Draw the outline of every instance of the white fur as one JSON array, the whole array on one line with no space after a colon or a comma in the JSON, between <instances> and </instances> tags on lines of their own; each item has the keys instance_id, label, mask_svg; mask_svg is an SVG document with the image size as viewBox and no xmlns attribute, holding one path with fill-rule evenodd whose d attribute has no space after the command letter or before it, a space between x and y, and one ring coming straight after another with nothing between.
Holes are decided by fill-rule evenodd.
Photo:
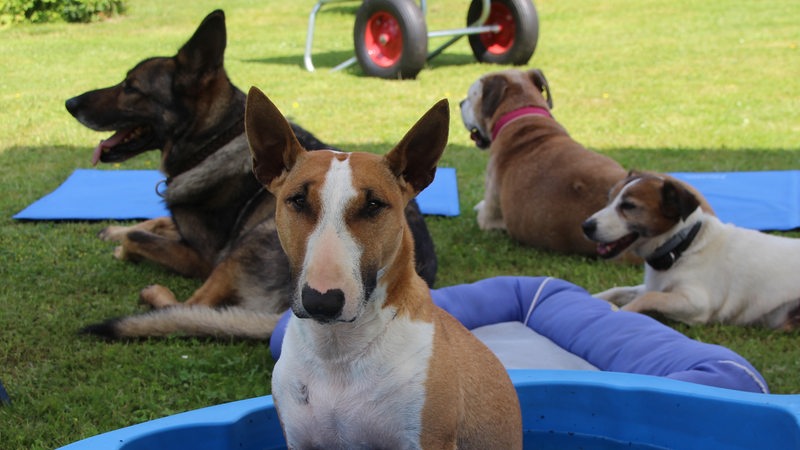
<instances>
[{"instance_id":1,"label":"white fur","mask_svg":"<svg viewBox=\"0 0 800 450\"><path fill-rule=\"evenodd\" d=\"M796 274L800 263L800 240L771 235L722 223L715 217L698 208L684 221L677 224L668 232L650 239L641 238L634 252L646 259L651 253L679 230L701 221L702 225L693 242L670 269L658 271L646 265L643 285L613 288L595 295L627 310L640 312L657 311L670 318L692 324L716 322L742 325L759 324L774 328L783 326L788 312L800 304L800 277ZM591 217L597 219L597 237L605 242L624 236L624 219L615 211L620 194L611 204Z\"/></svg>"},{"instance_id":2,"label":"white fur","mask_svg":"<svg viewBox=\"0 0 800 450\"><path fill-rule=\"evenodd\" d=\"M320 191L321 195L322 209L318 224L307 240L307 250L298 282L300 287L306 285L322 293L332 289L341 289L345 295L345 305L338 320L349 321L357 316L364 294L360 271L357 266L363 252L360 246L350 233L344 220L346 208L349 202L358 194L352 184L352 172L348 158L341 160L333 158ZM295 297L296 307L303 307L300 299Z\"/></svg>"},{"instance_id":3,"label":"white fur","mask_svg":"<svg viewBox=\"0 0 800 450\"><path fill-rule=\"evenodd\" d=\"M472 83L472 84L468 90L467 96L460 104L462 120L467 129L477 128L483 136L489 136L490 134L488 129L486 129L486 124L481 121L475 113L475 109L480 101L482 96L483 88L483 79L482 77Z\"/></svg>"},{"instance_id":4,"label":"white fur","mask_svg":"<svg viewBox=\"0 0 800 450\"><path fill-rule=\"evenodd\" d=\"M352 323L320 324L309 319L290 318L281 355L273 371L273 391L290 448L324 448L328 449L383 448L418 449L428 364L432 350L433 324L392 317L396 312L390 308L381 308L382 301L372 301L364 315ZM402 363L413 360L413 364Z\"/></svg>"},{"instance_id":5,"label":"white fur","mask_svg":"<svg viewBox=\"0 0 800 450\"><path fill-rule=\"evenodd\" d=\"M500 188L495 181L499 178L495 175L496 167L495 156L490 153L486 171L484 197L473 209L477 212L477 223L482 230L490 230L494 229L505 230L505 225L499 199ZM467 96L460 104L462 120L467 130L477 129L480 135L487 137L491 135L491 131L488 127L490 117L481 117L476 111L480 104L483 93L483 76L472 84L468 90Z\"/></svg>"},{"instance_id":6,"label":"white fur","mask_svg":"<svg viewBox=\"0 0 800 450\"><path fill-rule=\"evenodd\" d=\"M630 187L637 183L642 179L635 179L623 187L615 198L611 200L607 206L593 214L587 221L596 221L597 227L592 239L603 242L613 242L621 238L630 233L626 222L622 216L618 213L619 205Z\"/></svg>"}]
</instances>

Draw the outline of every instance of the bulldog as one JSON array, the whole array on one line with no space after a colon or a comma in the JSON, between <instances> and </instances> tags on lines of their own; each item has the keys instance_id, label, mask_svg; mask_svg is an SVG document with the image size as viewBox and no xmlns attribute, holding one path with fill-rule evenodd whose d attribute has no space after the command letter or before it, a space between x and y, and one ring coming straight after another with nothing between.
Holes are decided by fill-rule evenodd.
<instances>
[{"instance_id":1,"label":"bulldog","mask_svg":"<svg viewBox=\"0 0 800 450\"><path fill-rule=\"evenodd\" d=\"M604 155L590 151L571 138L565 128L556 121L551 113L553 105L548 82L540 69L524 71L512 69L486 74L472 84L465 99L460 104L463 123L478 147L489 150L484 197L476 206L478 226L483 230L498 229L506 230L510 237L526 245L557 252L588 255L596 255L596 245L584 236L581 225L588 216L605 206L609 190L618 182L626 177L626 171L619 163Z\"/></svg>"}]
</instances>

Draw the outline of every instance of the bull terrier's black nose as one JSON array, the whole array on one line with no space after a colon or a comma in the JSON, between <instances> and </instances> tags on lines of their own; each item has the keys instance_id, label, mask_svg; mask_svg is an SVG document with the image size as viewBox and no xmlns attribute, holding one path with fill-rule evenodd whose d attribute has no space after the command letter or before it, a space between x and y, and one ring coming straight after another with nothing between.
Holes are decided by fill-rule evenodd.
<instances>
[{"instance_id":1,"label":"bull terrier's black nose","mask_svg":"<svg viewBox=\"0 0 800 450\"><path fill-rule=\"evenodd\" d=\"M344 292L339 289L333 289L322 293L306 285L302 291L302 304L307 313L313 318L319 320L332 320L339 316L343 308L345 300Z\"/></svg>"},{"instance_id":2,"label":"bull terrier's black nose","mask_svg":"<svg viewBox=\"0 0 800 450\"><path fill-rule=\"evenodd\" d=\"M596 231L597 227L597 222L593 219L588 219L582 223L582 229L585 235L590 238L593 236Z\"/></svg>"}]
</instances>

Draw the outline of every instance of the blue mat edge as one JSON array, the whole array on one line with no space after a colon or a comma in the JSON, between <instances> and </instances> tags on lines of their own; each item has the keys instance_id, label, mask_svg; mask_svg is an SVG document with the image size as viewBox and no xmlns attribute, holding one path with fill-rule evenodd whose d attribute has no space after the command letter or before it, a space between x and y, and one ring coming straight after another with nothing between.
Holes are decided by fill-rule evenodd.
<instances>
[{"instance_id":1,"label":"blue mat edge","mask_svg":"<svg viewBox=\"0 0 800 450\"><path fill-rule=\"evenodd\" d=\"M148 219L169 215L169 211L155 192L156 185L165 178L158 170L122 170L76 169L57 187L51 192L37 199L12 217L17 220L38 221L83 220L87 221ZM438 168L434 180L417 198L422 213L427 215L458 216L460 212L458 188L455 168ZM114 184L112 193L129 183L126 191L119 194L119 198L125 198L126 202L117 202L116 198L108 199L109 192L99 190L112 177ZM103 207L98 209L86 204L86 199L90 201L103 201Z\"/></svg>"}]
</instances>

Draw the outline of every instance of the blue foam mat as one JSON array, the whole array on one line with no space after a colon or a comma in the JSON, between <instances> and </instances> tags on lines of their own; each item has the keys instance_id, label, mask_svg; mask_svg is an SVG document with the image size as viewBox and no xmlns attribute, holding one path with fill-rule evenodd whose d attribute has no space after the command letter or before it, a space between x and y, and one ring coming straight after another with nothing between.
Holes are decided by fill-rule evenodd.
<instances>
[{"instance_id":1,"label":"blue foam mat","mask_svg":"<svg viewBox=\"0 0 800 450\"><path fill-rule=\"evenodd\" d=\"M17 214L12 218L23 220L104 220L147 219L170 215L156 191L156 185L166 177L157 170L112 170L78 169L73 172L56 190L38 200Z\"/></svg>"},{"instance_id":2,"label":"blue foam mat","mask_svg":"<svg viewBox=\"0 0 800 450\"><path fill-rule=\"evenodd\" d=\"M670 173L675 177L690 184L704 195L722 222L734 224L741 227L759 230L792 230L800 227L800 171L789 170L785 171L727 172L700 173L696 172L682 172Z\"/></svg>"},{"instance_id":3,"label":"blue foam mat","mask_svg":"<svg viewBox=\"0 0 800 450\"><path fill-rule=\"evenodd\" d=\"M157 170L110 170L78 169L56 190L32 204L12 217L22 220L105 220L145 219L168 215L168 211L155 191L155 185L164 178ZM695 186L708 200L721 220L746 228L762 230L790 230L800 228L800 171L785 171L733 172L677 172L672 175ZM460 214L455 168L439 168L433 183L417 197L422 213L432 215L455 216Z\"/></svg>"},{"instance_id":4,"label":"blue foam mat","mask_svg":"<svg viewBox=\"0 0 800 450\"><path fill-rule=\"evenodd\" d=\"M170 215L155 188L165 177L158 170L115 170L77 169L54 191L38 200L12 217L19 220L108 220L147 219ZM434 182L417 197L422 214L449 216L456 216L460 214L455 168L438 168Z\"/></svg>"}]
</instances>

